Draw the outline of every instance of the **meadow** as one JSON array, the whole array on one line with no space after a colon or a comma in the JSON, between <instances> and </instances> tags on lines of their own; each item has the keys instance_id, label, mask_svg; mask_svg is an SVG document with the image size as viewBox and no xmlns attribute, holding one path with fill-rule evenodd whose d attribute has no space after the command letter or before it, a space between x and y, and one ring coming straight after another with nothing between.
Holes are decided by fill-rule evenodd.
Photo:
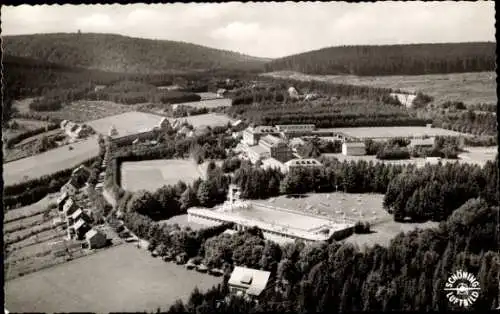
<instances>
[{"instance_id":1,"label":"meadow","mask_svg":"<svg viewBox=\"0 0 500 314\"><path fill-rule=\"evenodd\" d=\"M182 266L164 262L158 258L152 258L146 250L139 249L133 244L124 244L106 250L9 281L5 285L5 306L9 311L18 312L124 312L147 311L152 312L159 308L165 310L178 299L187 300L196 285L201 290L206 290L221 282L221 278L188 270Z\"/></svg>"},{"instance_id":2,"label":"meadow","mask_svg":"<svg viewBox=\"0 0 500 314\"><path fill-rule=\"evenodd\" d=\"M121 184L124 189L130 191L135 191L144 189L150 191L154 191L164 185L175 185L180 179L188 184L192 182L198 178L203 177L204 173L192 160L171 159L165 160L152 160L133 162L123 162L121 165Z\"/></svg>"},{"instance_id":3,"label":"meadow","mask_svg":"<svg viewBox=\"0 0 500 314\"><path fill-rule=\"evenodd\" d=\"M89 159L98 155L99 149L96 137L92 137L73 144L59 147L40 154L17 160L4 164L3 172L4 178L4 183L6 186L22 182L28 180L38 178L44 175L48 175L58 171L74 167Z\"/></svg>"},{"instance_id":4,"label":"meadow","mask_svg":"<svg viewBox=\"0 0 500 314\"><path fill-rule=\"evenodd\" d=\"M290 72L275 72L263 74L275 77L303 80L317 80L340 84L361 85L395 89L399 89L409 92L417 92L419 91L434 97L434 102L440 104L446 101L461 101L466 104L487 103L497 103L496 88L496 73L490 72L422 75L408 76L364 76L342 75L308 75L296 72Z\"/></svg>"},{"instance_id":5,"label":"meadow","mask_svg":"<svg viewBox=\"0 0 500 314\"><path fill-rule=\"evenodd\" d=\"M178 105L193 107L194 108L207 108L207 109L223 107L230 107L232 102L231 99L226 98L222 98L220 99L208 99L199 101L182 103Z\"/></svg>"}]
</instances>

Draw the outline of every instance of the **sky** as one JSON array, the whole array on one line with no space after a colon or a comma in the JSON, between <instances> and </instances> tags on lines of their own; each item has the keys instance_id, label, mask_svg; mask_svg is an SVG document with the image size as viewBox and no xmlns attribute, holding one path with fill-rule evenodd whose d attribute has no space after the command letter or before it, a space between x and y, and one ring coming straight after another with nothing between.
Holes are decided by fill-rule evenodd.
<instances>
[{"instance_id":1,"label":"sky","mask_svg":"<svg viewBox=\"0 0 500 314\"><path fill-rule=\"evenodd\" d=\"M237 2L208 4L178 3L173 4L85 5L2 6L2 35L66 32L83 32L112 33L135 37L181 41L248 54L253 56L274 58L332 46L451 42L495 41L495 10L493 1L467 2L399 2L386 1L371 3L322 2L244 3Z\"/></svg>"}]
</instances>

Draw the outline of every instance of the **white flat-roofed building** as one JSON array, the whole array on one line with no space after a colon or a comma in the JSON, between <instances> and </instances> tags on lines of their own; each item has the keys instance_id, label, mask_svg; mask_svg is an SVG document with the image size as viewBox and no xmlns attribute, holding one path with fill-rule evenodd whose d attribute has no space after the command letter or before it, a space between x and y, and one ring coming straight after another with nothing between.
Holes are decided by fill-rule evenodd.
<instances>
[{"instance_id":1,"label":"white flat-roofed building","mask_svg":"<svg viewBox=\"0 0 500 314\"><path fill-rule=\"evenodd\" d=\"M332 221L326 218L300 213L298 212L250 202L238 202L238 204L224 204L216 209L196 208L188 208L188 221L209 226L230 222L235 224L235 230L243 230L254 227L261 229L266 239L282 244L293 242L299 240L309 243L320 241L327 241L333 237L340 238L349 233L354 224L350 222L343 221L338 223Z\"/></svg>"},{"instance_id":2,"label":"white flat-roofed building","mask_svg":"<svg viewBox=\"0 0 500 314\"><path fill-rule=\"evenodd\" d=\"M320 168L324 165L315 159L292 159L285 163L286 170L289 171L298 168L314 168L312 167Z\"/></svg>"},{"instance_id":3,"label":"white flat-roofed building","mask_svg":"<svg viewBox=\"0 0 500 314\"><path fill-rule=\"evenodd\" d=\"M364 143L362 142L344 142L342 145L342 155L359 156L366 155L366 147Z\"/></svg>"},{"instance_id":4,"label":"white flat-roofed building","mask_svg":"<svg viewBox=\"0 0 500 314\"><path fill-rule=\"evenodd\" d=\"M228 282L229 288L230 293L237 296L246 297L253 299L261 295L262 292L266 289L271 273L267 271L260 270L237 266L235 266L233 271L230 277Z\"/></svg>"},{"instance_id":5,"label":"white flat-roofed building","mask_svg":"<svg viewBox=\"0 0 500 314\"><path fill-rule=\"evenodd\" d=\"M412 139L409 145L410 148L416 148L414 149L423 148L431 148L434 146L435 140L434 138L426 138L424 139Z\"/></svg>"}]
</instances>

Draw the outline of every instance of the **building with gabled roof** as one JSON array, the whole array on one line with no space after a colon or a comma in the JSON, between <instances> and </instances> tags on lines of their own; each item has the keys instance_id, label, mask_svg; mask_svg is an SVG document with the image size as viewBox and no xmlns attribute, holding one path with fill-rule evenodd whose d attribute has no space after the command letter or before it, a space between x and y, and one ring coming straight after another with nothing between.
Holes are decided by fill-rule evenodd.
<instances>
[{"instance_id":1,"label":"building with gabled roof","mask_svg":"<svg viewBox=\"0 0 500 314\"><path fill-rule=\"evenodd\" d=\"M237 296L246 297L252 299L258 298L266 288L268 284L271 273L268 271L264 271L245 267L235 266L233 271L228 282L229 288L230 293Z\"/></svg>"},{"instance_id":2,"label":"building with gabled roof","mask_svg":"<svg viewBox=\"0 0 500 314\"><path fill-rule=\"evenodd\" d=\"M365 143L361 142L344 142L342 145L342 154L344 155L359 156L366 155L366 147Z\"/></svg>"},{"instance_id":3,"label":"building with gabled roof","mask_svg":"<svg viewBox=\"0 0 500 314\"><path fill-rule=\"evenodd\" d=\"M274 135L279 136L279 131L275 128L271 126L258 126L256 127L250 127L246 128L243 132L243 143L248 145L250 146L257 145L261 137L267 135Z\"/></svg>"},{"instance_id":4,"label":"building with gabled roof","mask_svg":"<svg viewBox=\"0 0 500 314\"><path fill-rule=\"evenodd\" d=\"M71 215L79 208L75 201L74 202L73 198L69 197L66 201L64 205L62 210L62 214L66 217L70 216Z\"/></svg>"},{"instance_id":5,"label":"building with gabled roof","mask_svg":"<svg viewBox=\"0 0 500 314\"><path fill-rule=\"evenodd\" d=\"M102 233L94 229L91 229L85 233L85 239L87 242L89 250L90 249L98 249L106 246L107 242L107 236Z\"/></svg>"},{"instance_id":6,"label":"building with gabled roof","mask_svg":"<svg viewBox=\"0 0 500 314\"><path fill-rule=\"evenodd\" d=\"M71 239L75 239L75 238L79 240L83 239L86 232L91 228L87 222L81 218L75 222L72 226L68 227L68 237Z\"/></svg>"},{"instance_id":7,"label":"building with gabled roof","mask_svg":"<svg viewBox=\"0 0 500 314\"><path fill-rule=\"evenodd\" d=\"M61 212L66 201L69 197L68 193L66 192L64 192L60 194L56 201L57 203L58 208L59 212Z\"/></svg>"}]
</instances>

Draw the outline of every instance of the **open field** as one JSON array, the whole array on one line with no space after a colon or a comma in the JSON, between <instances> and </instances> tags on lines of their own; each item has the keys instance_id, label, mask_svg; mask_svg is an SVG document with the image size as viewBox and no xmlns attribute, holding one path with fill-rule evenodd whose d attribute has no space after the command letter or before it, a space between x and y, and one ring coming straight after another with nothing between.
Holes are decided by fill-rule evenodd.
<instances>
[{"instance_id":1,"label":"open field","mask_svg":"<svg viewBox=\"0 0 500 314\"><path fill-rule=\"evenodd\" d=\"M4 223L20 219L20 218L37 214L44 212L49 204L55 203L58 193L54 193L48 195L39 201L35 203L15 209L4 211Z\"/></svg>"},{"instance_id":2,"label":"open field","mask_svg":"<svg viewBox=\"0 0 500 314\"><path fill-rule=\"evenodd\" d=\"M420 91L434 97L434 103L440 104L446 101L461 101L466 104L485 103L497 103L496 88L496 74L492 72L462 73L454 74L440 74L408 76L370 76L362 77L350 75L308 75L296 72L272 72L263 75L301 80L316 80L342 84L361 85L395 89L400 89L405 91L414 92Z\"/></svg>"},{"instance_id":3,"label":"open field","mask_svg":"<svg viewBox=\"0 0 500 314\"><path fill-rule=\"evenodd\" d=\"M228 124L228 122L232 121L228 116L224 114L214 113L209 113L207 114L197 115L180 118L179 119L183 121L185 120L195 128L199 128L205 126L215 127L216 126L224 126ZM172 122L175 118L169 118L169 121Z\"/></svg>"},{"instance_id":4,"label":"open field","mask_svg":"<svg viewBox=\"0 0 500 314\"><path fill-rule=\"evenodd\" d=\"M465 152L459 154L457 160L451 159L442 159L442 163L452 163L456 162L463 163L476 164L482 166L489 160L493 161L498 151L498 147L464 147ZM430 162L424 158L414 158L403 160L380 160L375 157L377 156L347 156L340 153L327 153L322 156L335 158L341 161L351 161L364 160L368 162L372 161L374 163L379 162L387 164L402 165L414 164L418 167L423 167L427 163L434 163L434 161Z\"/></svg>"},{"instance_id":5,"label":"open field","mask_svg":"<svg viewBox=\"0 0 500 314\"><path fill-rule=\"evenodd\" d=\"M124 189L131 191L135 191L143 189L150 191L154 191L164 185L175 185L180 179L188 184L204 175L196 164L192 160L172 159L167 159L163 160L154 160L131 162L123 162L121 166L121 184Z\"/></svg>"},{"instance_id":6,"label":"open field","mask_svg":"<svg viewBox=\"0 0 500 314\"><path fill-rule=\"evenodd\" d=\"M13 101L12 106L12 107L17 109L18 111L22 113L26 113L31 111L29 107L29 105L37 98L23 98L25 99L21 99Z\"/></svg>"},{"instance_id":7,"label":"open field","mask_svg":"<svg viewBox=\"0 0 500 314\"><path fill-rule=\"evenodd\" d=\"M354 234L343 241L355 243L362 247L365 244L369 246L377 243L381 245L387 245L392 238L402 231L408 231L418 228L424 228L437 226L437 224L431 222L421 223L404 223L394 222L392 217L382 206L383 198L383 194L349 194L348 193L312 193L296 197L281 196L264 201L257 201L265 204L292 210L307 212L312 214L315 213L326 216L334 220L342 220L345 214L346 220L357 221L366 221L370 222L373 233L362 235Z\"/></svg>"},{"instance_id":8,"label":"open field","mask_svg":"<svg viewBox=\"0 0 500 314\"><path fill-rule=\"evenodd\" d=\"M457 136L461 135L465 136L466 134L440 128L431 128L414 126L416 127L363 127L341 128L332 128L326 129L330 131L344 134L351 137L362 139L371 138L376 139L374 138L386 139L398 137L420 137L427 136L431 137L440 136Z\"/></svg>"},{"instance_id":9,"label":"open field","mask_svg":"<svg viewBox=\"0 0 500 314\"><path fill-rule=\"evenodd\" d=\"M68 146L63 146L43 153L4 164L4 184L8 186L17 183L27 180L36 178L56 172L65 169L77 166L84 161L96 156L100 150L95 136ZM71 151L69 147L73 148Z\"/></svg>"},{"instance_id":10,"label":"open field","mask_svg":"<svg viewBox=\"0 0 500 314\"><path fill-rule=\"evenodd\" d=\"M231 99L226 98L223 98L219 99L212 99L204 100L193 102L180 103L179 105L192 107L197 108L206 108L208 109L212 108L225 107L230 107L231 105Z\"/></svg>"},{"instance_id":11,"label":"open field","mask_svg":"<svg viewBox=\"0 0 500 314\"><path fill-rule=\"evenodd\" d=\"M17 312L96 312L100 313L126 311L154 311L159 307L164 311L178 298L186 300L196 285L201 290L205 290L221 282L221 278L199 273L171 263L166 263L158 258L152 258L146 250L140 250L131 244L124 244L101 252L9 281L5 285L5 305L10 311Z\"/></svg>"},{"instance_id":12,"label":"open field","mask_svg":"<svg viewBox=\"0 0 500 314\"><path fill-rule=\"evenodd\" d=\"M120 137L144 132L150 130L159 125L163 117L159 115L135 111L131 111L120 114L111 116L91 121L86 123L98 133L108 135L111 126L115 127Z\"/></svg>"}]
</instances>

